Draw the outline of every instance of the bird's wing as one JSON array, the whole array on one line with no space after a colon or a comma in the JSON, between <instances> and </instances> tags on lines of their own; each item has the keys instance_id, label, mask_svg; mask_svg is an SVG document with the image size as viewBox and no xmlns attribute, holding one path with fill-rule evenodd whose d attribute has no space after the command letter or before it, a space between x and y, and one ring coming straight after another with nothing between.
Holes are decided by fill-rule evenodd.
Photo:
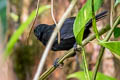
<instances>
[{"instance_id":1,"label":"bird's wing","mask_svg":"<svg viewBox=\"0 0 120 80\"><path fill-rule=\"evenodd\" d=\"M61 39L68 39L72 37L74 37L73 30L73 26L75 18L76 17L70 17L72 18L67 18L64 23L60 31L61 37L60 35Z\"/></svg>"},{"instance_id":2,"label":"bird's wing","mask_svg":"<svg viewBox=\"0 0 120 80\"><path fill-rule=\"evenodd\" d=\"M68 39L74 37L73 30L73 25L75 18L76 17L70 17L72 18L67 18L62 26L61 30L60 31L60 38L61 40ZM51 25L45 29L42 39L42 41L46 46L46 41L47 43L51 35L54 30L55 26L56 27L54 23L53 25ZM56 40L57 42L58 38L57 36L55 40Z\"/></svg>"}]
</instances>

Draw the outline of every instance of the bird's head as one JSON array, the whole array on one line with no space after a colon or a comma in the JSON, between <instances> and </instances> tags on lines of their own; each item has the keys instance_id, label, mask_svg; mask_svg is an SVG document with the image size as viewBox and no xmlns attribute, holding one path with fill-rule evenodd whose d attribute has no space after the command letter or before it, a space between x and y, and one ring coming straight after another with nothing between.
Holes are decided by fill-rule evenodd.
<instances>
[{"instance_id":1,"label":"bird's head","mask_svg":"<svg viewBox=\"0 0 120 80\"><path fill-rule=\"evenodd\" d=\"M47 26L48 28L48 25L44 24L40 24L34 29L34 33L37 38L41 41L42 39L43 34Z\"/></svg>"}]
</instances>

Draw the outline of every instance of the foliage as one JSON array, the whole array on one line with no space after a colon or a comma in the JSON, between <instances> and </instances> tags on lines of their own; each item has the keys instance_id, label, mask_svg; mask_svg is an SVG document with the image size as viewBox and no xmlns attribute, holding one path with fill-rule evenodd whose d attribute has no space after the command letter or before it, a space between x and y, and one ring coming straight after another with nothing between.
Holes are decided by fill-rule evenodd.
<instances>
[{"instance_id":1,"label":"foliage","mask_svg":"<svg viewBox=\"0 0 120 80\"><path fill-rule=\"evenodd\" d=\"M76 18L73 29L76 40L79 45L82 45L83 36L84 32L84 29L86 24L92 17L92 9L91 4L92 6L91 0L87 0L86 4L83 7L79 12ZM5 52L5 57L9 56L14 46L18 39L24 31L32 21L34 19L35 15L35 11L33 11L25 23L21 24L18 30L16 30L16 31L11 38L7 45ZM92 72L88 71L87 62L85 56L85 51L83 45L82 47L82 57L84 61L83 60L84 66L84 72L77 72L72 74L68 76L68 80L70 78L76 77L75 78L82 80L90 80L90 79L93 75L92 76ZM107 42L107 40L98 40L98 43L106 48L110 49L110 50L118 55L120 55L119 44L120 46L120 41L111 41ZM97 75L97 76L96 80L117 80L111 77L109 77L103 74L98 72ZM95 7L94 6L95 12L100 8L100 4L101 5L103 0L96 0L94 1ZM42 6L44 7L40 7L39 12L39 14L45 10L49 8L49 6ZM119 37L120 35L120 34L117 33L120 31L117 27L117 29L114 29L114 33L115 37ZM93 27L93 30L97 33L97 27L95 27L97 26ZM11 14L11 16L13 16L15 20L18 18L14 16L16 15ZM119 3L119 0L116 0L115 6L116 5ZM27 62L27 60L29 61L33 61L28 59L26 60L24 57L23 60L25 59ZM96 21L94 21L94 26L96 23ZM97 34L96 34L96 36L100 36ZM24 56L27 57L28 57L28 55ZM19 54L21 55L21 51ZM19 56L16 58L17 59ZM19 68L18 65L17 67ZM114 45L114 49L113 47ZM21 60L20 62L22 62ZM90 78L89 76L90 74ZM31 54L30 55L31 57ZM20 69L21 71L21 68Z\"/></svg>"},{"instance_id":2,"label":"foliage","mask_svg":"<svg viewBox=\"0 0 120 80\"><path fill-rule=\"evenodd\" d=\"M120 57L120 41L110 41L108 42L104 41L100 41L99 44L105 47L106 48L107 48L115 54L119 55Z\"/></svg>"},{"instance_id":3,"label":"foliage","mask_svg":"<svg viewBox=\"0 0 120 80\"><path fill-rule=\"evenodd\" d=\"M76 72L67 76L67 79L73 78L77 78L79 80L85 80L85 75L83 71L78 71L80 72ZM99 72L98 71L96 80L116 80L116 79L105 75ZM90 73L90 77L92 77L92 72L90 70L89 75Z\"/></svg>"},{"instance_id":4,"label":"foliage","mask_svg":"<svg viewBox=\"0 0 120 80\"><path fill-rule=\"evenodd\" d=\"M73 29L76 40L78 44L81 44L82 42L83 36L85 25L90 19L91 17L92 19L92 11L91 4L91 0L87 0L86 4L85 4L79 12L74 23L74 28ZM102 2L102 0L96 0L94 1L95 7L94 8L96 12L98 9L99 9Z\"/></svg>"},{"instance_id":5,"label":"foliage","mask_svg":"<svg viewBox=\"0 0 120 80\"><path fill-rule=\"evenodd\" d=\"M73 29L76 40L79 45L82 45L83 35L84 35L83 32L84 34L84 29L86 24L92 17L93 16L94 20L93 18L94 22L93 20L95 26L93 28L96 33L97 31L97 29L95 23L96 25L95 16L95 15L92 15L92 10L93 12L95 8L95 12L96 11L99 9L102 2L102 0L95 0L92 6L92 1L91 0L87 0L86 4L85 4L79 12L74 23L74 25ZM86 80L90 80L89 73L88 75L88 70L87 63L85 55L84 48L82 50L82 56L84 64L84 68L85 66L84 71L85 74ZM94 5L95 3L95 7Z\"/></svg>"},{"instance_id":6,"label":"foliage","mask_svg":"<svg viewBox=\"0 0 120 80\"><path fill-rule=\"evenodd\" d=\"M118 37L120 34L118 32L120 31L117 27L117 29L113 29L117 26L115 25L118 25L119 20L120 21L118 18L116 21L113 26L113 27L109 32L107 36L104 40L99 40L98 30L97 30L95 18L94 11L97 11L99 8L102 2L102 0L93 0L95 5L95 6L91 4L92 1L91 0L87 0L86 4L85 4L81 10L79 12L76 18L73 29L76 40L79 45L82 45L82 41L84 33L84 29L86 24L91 17L93 18L92 25L93 23L93 29L96 35L97 40L98 38L98 43L106 48L107 48L116 54L120 56L120 51L119 46L120 48L120 42L118 41L111 41L107 42L109 39L113 31L113 30L115 31L114 35ZM94 74L96 74L92 76L93 78L93 80L96 78L97 70L98 72L99 65L97 65L97 64L100 64L102 57L101 57L97 60L100 60L96 63L96 67L97 66L97 67ZM85 79L88 80L88 76L90 75L87 75L87 70L88 72L87 66L84 71L84 75L83 75L85 78L81 80L85 80ZM100 52L102 53L98 56L100 56L103 54L104 50L104 49ZM98 78L98 80L102 80L102 78ZM85 56L83 57L84 59L84 63L85 61ZM118 1L116 4L117 4L120 2ZM109 79L107 80L111 80L113 79ZM101 75L102 77L104 76L102 75ZM87 76L87 79L86 78Z\"/></svg>"}]
</instances>

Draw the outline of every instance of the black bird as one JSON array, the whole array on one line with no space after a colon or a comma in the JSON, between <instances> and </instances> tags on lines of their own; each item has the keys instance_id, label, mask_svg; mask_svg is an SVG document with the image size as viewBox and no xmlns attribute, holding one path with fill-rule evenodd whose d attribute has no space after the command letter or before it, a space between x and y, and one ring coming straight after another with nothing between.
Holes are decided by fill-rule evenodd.
<instances>
[{"instance_id":1,"label":"black bird","mask_svg":"<svg viewBox=\"0 0 120 80\"><path fill-rule=\"evenodd\" d=\"M71 18L67 18L63 24L61 29L60 32L60 36L61 34L60 39L60 44L58 44L58 39L57 36L53 44L52 49L54 51L64 50L68 50L73 47L76 42L73 32L73 26L75 19L75 17L69 17ZM55 24L51 25L44 24L40 24L34 29L34 33L37 38L46 46L49 39L53 31L56 26ZM86 25L85 28L83 39L84 39L89 35L90 31L89 29L92 25L92 19L90 19ZM105 11L97 15L96 16L96 21L98 21L106 16L107 12L108 11Z\"/></svg>"}]
</instances>

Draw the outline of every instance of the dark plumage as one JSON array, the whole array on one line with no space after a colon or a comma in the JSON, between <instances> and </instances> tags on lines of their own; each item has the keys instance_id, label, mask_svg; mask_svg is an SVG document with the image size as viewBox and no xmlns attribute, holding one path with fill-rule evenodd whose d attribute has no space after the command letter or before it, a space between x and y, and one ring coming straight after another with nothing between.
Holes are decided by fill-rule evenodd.
<instances>
[{"instance_id":1,"label":"dark plumage","mask_svg":"<svg viewBox=\"0 0 120 80\"><path fill-rule=\"evenodd\" d=\"M61 30L60 31L60 35L61 35L60 37L61 41L60 39L60 44L58 44L58 40L57 36L52 47L52 50L56 51L61 50L67 50L71 48L72 48L76 41L75 42L75 38L73 32L73 26L75 19L75 17L70 17L72 18L67 18L62 26ZM46 46L49 39L53 31L56 26L55 24L51 25L44 24L40 24L34 29L34 33L37 38ZM90 31L89 29L92 25L92 19L90 19L86 25L85 28L83 39L84 39L89 35ZM105 11L97 15L96 16L96 21L97 21L105 17L107 12L108 11Z\"/></svg>"}]
</instances>

